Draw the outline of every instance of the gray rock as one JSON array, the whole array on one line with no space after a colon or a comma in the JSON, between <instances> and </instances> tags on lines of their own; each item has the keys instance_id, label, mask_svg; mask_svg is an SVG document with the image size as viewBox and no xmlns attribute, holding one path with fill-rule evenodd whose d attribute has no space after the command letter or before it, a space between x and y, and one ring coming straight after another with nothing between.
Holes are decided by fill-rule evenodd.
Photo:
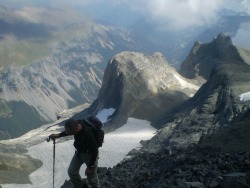
<instances>
[{"instance_id":1,"label":"gray rock","mask_svg":"<svg viewBox=\"0 0 250 188\"><path fill-rule=\"evenodd\" d=\"M169 112L192 96L200 86L194 84L177 73L177 72L174 68L170 66L162 54L156 53L151 56L145 54L133 52L123 52L118 54L111 59L105 71L102 85L97 100L93 103L89 109L89 113L95 114L105 108L111 108L116 109L115 115L110 122L105 128L110 127L111 130L117 128L125 123L128 117L133 117L141 119L145 119L154 122L165 117Z\"/></svg>"}]
</instances>

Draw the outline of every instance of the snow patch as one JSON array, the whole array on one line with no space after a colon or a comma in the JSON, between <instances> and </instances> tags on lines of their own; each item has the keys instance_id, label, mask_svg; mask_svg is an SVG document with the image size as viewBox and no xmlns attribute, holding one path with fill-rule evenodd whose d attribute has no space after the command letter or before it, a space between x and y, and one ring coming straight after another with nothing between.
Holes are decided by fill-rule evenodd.
<instances>
[{"instance_id":1,"label":"snow patch","mask_svg":"<svg viewBox=\"0 0 250 188\"><path fill-rule=\"evenodd\" d=\"M177 74L173 74L176 79L177 79L179 83L182 87L182 89L186 88L195 89L193 90L198 90L199 88L199 86L189 83L183 79L178 75Z\"/></svg>"},{"instance_id":2,"label":"snow patch","mask_svg":"<svg viewBox=\"0 0 250 188\"><path fill-rule=\"evenodd\" d=\"M245 102L250 100L250 92L245 92L247 93L243 93L239 95L240 101L241 101Z\"/></svg>"},{"instance_id":3,"label":"snow patch","mask_svg":"<svg viewBox=\"0 0 250 188\"><path fill-rule=\"evenodd\" d=\"M108 119L110 115L111 116L115 111L115 109L111 108L107 109L104 109L98 112L99 113L95 116L98 117L101 122L104 123L110 120Z\"/></svg>"}]
</instances>

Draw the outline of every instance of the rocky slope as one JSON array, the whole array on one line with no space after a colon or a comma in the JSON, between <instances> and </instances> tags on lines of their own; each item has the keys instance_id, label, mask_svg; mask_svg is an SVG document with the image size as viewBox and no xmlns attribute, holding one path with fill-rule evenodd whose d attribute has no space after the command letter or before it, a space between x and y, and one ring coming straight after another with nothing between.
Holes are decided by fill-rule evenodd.
<instances>
[{"instance_id":1,"label":"rocky slope","mask_svg":"<svg viewBox=\"0 0 250 188\"><path fill-rule=\"evenodd\" d=\"M122 125L126 122L128 117L133 117L141 119L145 119L154 122L158 121L168 113L193 95L199 87L188 80L179 75L174 68L170 66L162 54L156 53L151 56L140 53L130 52L123 52L113 57L109 62L104 74L103 83L97 99L88 110L83 112L82 114L78 114L75 118L83 118L87 113L94 114L102 110L111 108L115 109L114 115L111 121L104 127L110 130L115 129Z\"/></svg>"},{"instance_id":2,"label":"rocky slope","mask_svg":"<svg viewBox=\"0 0 250 188\"><path fill-rule=\"evenodd\" d=\"M135 151L131 153L132 159L126 160L112 169L102 169L100 178L104 187L119 187L123 185L130 187L226 187L250 187L250 166L249 159L250 155L249 128L250 119L249 118L249 102L246 103L239 101L238 94L243 91L249 91L249 77L250 71L249 66L243 65L236 65L229 68L223 66L223 71L213 74L218 80L218 76L227 81L217 85L214 79L200 89L207 88L206 92L198 92L191 100L198 100L204 97L205 99L193 106L187 111L181 115L176 115L174 121L168 122L164 128L160 130L158 134L148 142L143 142L144 146L140 151ZM237 72L241 70L242 78ZM214 97L213 101L208 96Z\"/></svg>"}]
</instances>

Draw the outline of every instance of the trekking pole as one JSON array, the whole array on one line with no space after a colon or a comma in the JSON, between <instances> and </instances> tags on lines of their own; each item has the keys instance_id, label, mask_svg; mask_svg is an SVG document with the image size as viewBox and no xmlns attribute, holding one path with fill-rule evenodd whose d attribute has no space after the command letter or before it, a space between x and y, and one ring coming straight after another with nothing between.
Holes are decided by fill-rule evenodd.
<instances>
[{"instance_id":1,"label":"trekking pole","mask_svg":"<svg viewBox=\"0 0 250 188\"><path fill-rule=\"evenodd\" d=\"M54 184L55 180L54 182L55 178L55 139L53 139L53 188L54 188ZM51 138L49 136L47 139L47 142L49 142Z\"/></svg>"},{"instance_id":2,"label":"trekking pole","mask_svg":"<svg viewBox=\"0 0 250 188\"><path fill-rule=\"evenodd\" d=\"M55 139L53 139L53 188L54 188L54 184L55 174Z\"/></svg>"}]
</instances>

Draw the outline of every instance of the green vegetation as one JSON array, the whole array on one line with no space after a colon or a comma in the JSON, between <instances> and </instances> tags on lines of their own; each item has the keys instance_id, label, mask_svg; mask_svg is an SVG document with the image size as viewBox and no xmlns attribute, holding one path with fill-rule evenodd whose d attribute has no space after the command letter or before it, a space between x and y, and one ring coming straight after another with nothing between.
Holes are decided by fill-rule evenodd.
<instances>
[{"instance_id":1,"label":"green vegetation","mask_svg":"<svg viewBox=\"0 0 250 188\"><path fill-rule=\"evenodd\" d=\"M11 37L7 37L7 39L0 40L0 67L7 67L11 65L14 66L21 66L33 63L35 61L45 57L51 55L51 49L53 45L54 44L75 39L76 36L81 37L83 37L87 32L85 27L80 25L77 27L70 27L66 29L60 29L59 31L51 32L51 35L43 38L33 38L18 40Z\"/></svg>"},{"instance_id":2,"label":"green vegetation","mask_svg":"<svg viewBox=\"0 0 250 188\"><path fill-rule=\"evenodd\" d=\"M22 65L26 63L26 62L29 63L33 61L41 58L49 54L48 48L46 42L37 43L33 42L27 42L23 41L19 43L18 42L15 49L13 50L20 53L15 57L19 58L17 59L22 61L15 61L20 65Z\"/></svg>"},{"instance_id":3,"label":"green vegetation","mask_svg":"<svg viewBox=\"0 0 250 188\"><path fill-rule=\"evenodd\" d=\"M238 50L240 54L241 58L242 57L246 63L250 65L250 50L239 48L238 49Z\"/></svg>"},{"instance_id":4,"label":"green vegetation","mask_svg":"<svg viewBox=\"0 0 250 188\"><path fill-rule=\"evenodd\" d=\"M5 45L0 45L0 66L10 66L8 65L20 66L32 63L33 61L41 58L45 56L49 55L48 45L46 41L40 42L31 41L25 40L27 41L17 41L13 44L9 46Z\"/></svg>"},{"instance_id":5,"label":"green vegetation","mask_svg":"<svg viewBox=\"0 0 250 188\"><path fill-rule=\"evenodd\" d=\"M11 109L12 114L11 115L4 118L0 117L0 140L2 139L6 139L6 137L10 138L14 138L22 135L31 130L41 126L43 124L48 123L40 117L36 110L32 107L23 102L16 102L12 101L14 102L8 102L9 105L8 108ZM4 101L0 103L4 106Z\"/></svg>"},{"instance_id":6,"label":"green vegetation","mask_svg":"<svg viewBox=\"0 0 250 188\"><path fill-rule=\"evenodd\" d=\"M7 102L1 99L0 100L0 118L5 118L9 116L10 116L11 112L11 110L7 104Z\"/></svg>"}]
</instances>

